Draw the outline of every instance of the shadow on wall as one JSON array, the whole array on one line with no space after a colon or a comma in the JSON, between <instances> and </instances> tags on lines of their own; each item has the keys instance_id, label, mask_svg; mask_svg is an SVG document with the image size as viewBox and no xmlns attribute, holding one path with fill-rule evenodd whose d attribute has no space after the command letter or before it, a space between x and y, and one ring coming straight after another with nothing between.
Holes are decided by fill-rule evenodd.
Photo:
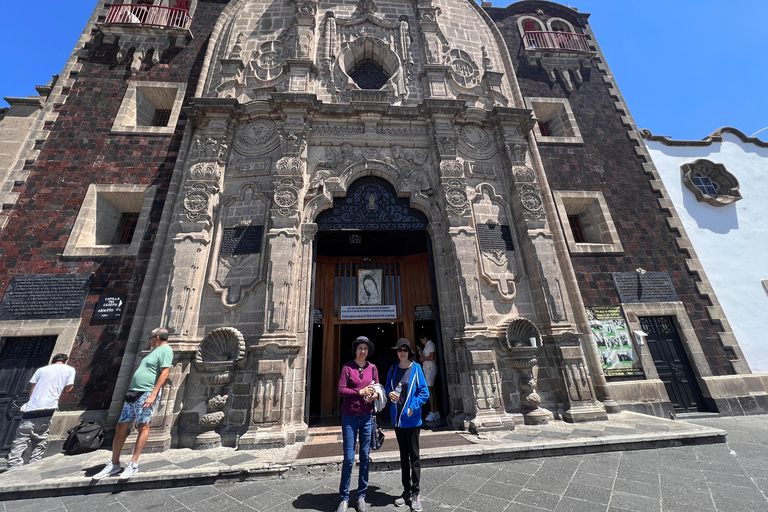
<instances>
[{"instance_id":1,"label":"shadow on wall","mask_svg":"<svg viewBox=\"0 0 768 512\"><path fill-rule=\"evenodd\" d=\"M699 202L691 191L687 189L683 183L681 178L681 186L683 194L683 206L688 213L696 222L699 228L719 234L727 234L729 231L739 229L738 216L735 203L720 207L716 207L703 202Z\"/></svg>"}]
</instances>

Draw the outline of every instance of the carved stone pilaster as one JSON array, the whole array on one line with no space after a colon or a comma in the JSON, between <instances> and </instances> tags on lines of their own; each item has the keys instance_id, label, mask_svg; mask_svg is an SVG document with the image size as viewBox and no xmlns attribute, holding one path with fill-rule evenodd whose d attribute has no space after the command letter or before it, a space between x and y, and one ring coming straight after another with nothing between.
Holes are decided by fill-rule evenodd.
<instances>
[{"instance_id":1,"label":"carved stone pilaster","mask_svg":"<svg viewBox=\"0 0 768 512\"><path fill-rule=\"evenodd\" d=\"M259 449L279 447L303 441L306 436L307 426L303 421L301 413L304 399L304 384L303 380L304 368L297 364L299 350L299 346L287 339L265 342L263 338L250 355L253 367L252 399L247 432L240 437L238 449Z\"/></svg>"},{"instance_id":2,"label":"carved stone pilaster","mask_svg":"<svg viewBox=\"0 0 768 512\"><path fill-rule=\"evenodd\" d=\"M469 431L474 432L504 428L507 429L514 429L514 419L505 413L501 390L501 379L497 364L495 351L491 349L468 349L468 365L470 385L471 403L465 404L465 414L469 419Z\"/></svg>"},{"instance_id":3,"label":"carved stone pilaster","mask_svg":"<svg viewBox=\"0 0 768 512\"><path fill-rule=\"evenodd\" d=\"M563 401L568 405L563 417L567 422L578 422L600 420L607 420L607 414L602 404L596 400L592 382L581 346L582 338L581 334L567 333L557 337L555 341L559 361L558 365L562 372L564 391Z\"/></svg>"}]
</instances>

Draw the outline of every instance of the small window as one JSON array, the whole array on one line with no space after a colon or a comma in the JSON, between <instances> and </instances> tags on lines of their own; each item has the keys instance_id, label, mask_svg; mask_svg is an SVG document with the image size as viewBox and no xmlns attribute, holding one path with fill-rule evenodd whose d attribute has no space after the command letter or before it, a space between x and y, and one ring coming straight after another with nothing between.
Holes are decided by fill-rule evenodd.
<instances>
[{"instance_id":1,"label":"small window","mask_svg":"<svg viewBox=\"0 0 768 512\"><path fill-rule=\"evenodd\" d=\"M91 184L88 189L64 250L63 256L89 256L93 257L112 256L132 256L138 254L140 243L147 226L155 193L157 187L144 185L101 185Z\"/></svg>"},{"instance_id":2,"label":"small window","mask_svg":"<svg viewBox=\"0 0 768 512\"><path fill-rule=\"evenodd\" d=\"M576 243L586 243L587 241L584 235L583 229L581 224L580 215L568 215L568 219L574 239Z\"/></svg>"},{"instance_id":3,"label":"small window","mask_svg":"<svg viewBox=\"0 0 768 512\"><path fill-rule=\"evenodd\" d=\"M153 134L172 134L175 130L180 113L187 84L179 83L149 82L131 82L126 91L112 127L112 132L123 132Z\"/></svg>"},{"instance_id":4,"label":"small window","mask_svg":"<svg viewBox=\"0 0 768 512\"><path fill-rule=\"evenodd\" d=\"M716 196L719 185L711 180L707 177L698 173L694 176L693 181L694 185L698 188L704 193L712 196Z\"/></svg>"},{"instance_id":5,"label":"small window","mask_svg":"<svg viewBox=\"0 0 768 512\"><path fill-rule=\"evenodd\" d=\"M132 212L128 213L123 213L119 224L118 233L118 244L129 244L131 243L135 232L139 217L139 213Z\"/></svg>"},{"instance_id":6,"label":"small window","mask_svg":"<svg viewBox=\"0 0 768 512\"><path fill-rule=\"evenodd\" d=\"M537 123L533 129L537 142L542 143L565 144L578 144L584 142L569 103L566 98L525 98L526 106L533 110Z\"/></svg>"},{"instance_id":7,"label":"small window","mask_svg":"<svg viewBox=\"0 0 768 512\"><path fill-rule=\"evenodd\" d=\"M553 194L559 215L563 222L564 233L571 254L612 253L622 253L623 249L602 192L584 191L554 191Z\"/></svg>"},{"instance_id":8,"label":"small window","mask_svg":"<svg viewBox=\"0 0 768 512\"><path fill-rule=\"evenodd\" d=\"M153 118L152 122L152 126L156 126L163 127L167 126L170 118L171 113L171 109L156 109Z\"/></svg>"}]
</instances>

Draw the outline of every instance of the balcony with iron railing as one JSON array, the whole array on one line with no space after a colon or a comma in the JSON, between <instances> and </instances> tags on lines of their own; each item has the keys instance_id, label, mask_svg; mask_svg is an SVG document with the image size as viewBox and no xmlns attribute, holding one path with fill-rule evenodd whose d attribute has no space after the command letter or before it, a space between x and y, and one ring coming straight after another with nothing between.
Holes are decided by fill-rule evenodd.
<instances>
[{"instance_id":1,"label":"balcony with iron railing","mask_svg":"<svg viewBox=\"0 0 768 512\"><path fill-rule=\"evenodd\" d=\"M526 54L529 56L570 56L588 58L593 57L596 53L589 45L585 36L581 34L558 31L547 32L543 31L527 31L524 35L523 41Z\"/></svg>"},{"instance_id":2,"label":"balcony with iron railing","mask_svg":"<svg viewBox=\"0 0 768 512\"><path fill-rule=\"evenodd\" d=\"M97 25L102 32L119 35L124 33L141 34L155 34L158 30L165 33L171 32L177 35L187 35L191 38L190 26L192 19L184 1L184 7L171 7L141 4L115 4L111 5L105 20Z\"/></svg>"}]
</instances>

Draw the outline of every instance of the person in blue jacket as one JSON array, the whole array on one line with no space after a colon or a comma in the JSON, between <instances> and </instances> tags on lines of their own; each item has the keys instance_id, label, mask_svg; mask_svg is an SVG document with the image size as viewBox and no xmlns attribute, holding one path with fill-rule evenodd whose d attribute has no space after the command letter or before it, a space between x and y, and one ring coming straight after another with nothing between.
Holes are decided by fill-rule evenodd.
<instances>
[{"instance_id":1,"label":"person in blue jacket","mask_svg":"<svg viewBox=\"0 0 768 512\"><path fill-rule=\"evenodd\" d=\"M403 489L403 494L395 500L395 507L402 507L409 503L413 511L418 512L422 510L421 500L419 495L420 469L419 439L420 427L422 423L422 406L428 401L429 393L425 377L420 365L412 361L414 354L408 339L400 338L393 349L397 351L399 363L391 367L388 373L385 390L391 401L390 409L391 419L399 446Z\"/></svg>"}]
</instances>

